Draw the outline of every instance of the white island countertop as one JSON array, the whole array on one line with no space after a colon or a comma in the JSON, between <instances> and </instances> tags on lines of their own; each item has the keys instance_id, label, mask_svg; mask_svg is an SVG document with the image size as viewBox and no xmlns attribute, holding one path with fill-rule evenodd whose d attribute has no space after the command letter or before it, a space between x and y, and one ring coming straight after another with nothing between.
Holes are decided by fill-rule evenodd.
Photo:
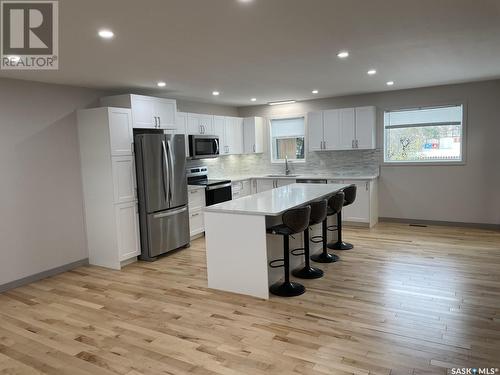
<instances>
[{"instance_id":1,"label":"white island countertop","mask_svg":"<svg viewBox=\"0 0 500 375\"><path fill-rule=\"evenodd\" d=\"M319 184L295 183L241 198L206 207L203 211L207 212L237 214L268 216L277 216L282 214L286 211L329 196L349 186L344 184Z\"/></svg>"}]
</instances>

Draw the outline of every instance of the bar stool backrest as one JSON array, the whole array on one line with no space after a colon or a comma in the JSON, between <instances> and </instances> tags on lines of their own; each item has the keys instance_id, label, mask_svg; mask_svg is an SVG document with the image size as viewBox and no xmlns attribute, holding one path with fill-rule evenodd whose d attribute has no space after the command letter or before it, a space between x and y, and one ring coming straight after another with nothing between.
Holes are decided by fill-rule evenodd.
<instances>
[{"instance_id":1,"label":"bar stool backrest","mask_svg":"<svg viewBox=\"0 0 500 375\"><path fill-rule=\"evenodd\" d=\"M344 206L350 205L351 204L355 201L356 197L357 188L356 185L351 185L343 189L345 196L344 200L345 198Z\"/></svg>"},{"instance_id":2,"label":"bar stool backrest","mask_svg":"<svg viewBox=\"0 0 500 375\"><path fill-rule=\"evenodd\" d=\"M341 211L342 208L344 204L345 199L345 195L343 191L341 191L336 193L336 194L329 198L328 202L329 208L333 211L332 214L336 214Z\"/></svg>"},{"instance_id":3,"label":"bar stool backrest","mask_svg":"<svg viewBox=\"0 0 500 375\"><path fill-rule=\"evenodd\" d=\"M282 220L284 225L290 229L294 233L299 233L304 231L309 225L310 216L311 212L311 206L307 206L301 207L289 210L285 212L282 216Z\"/></svg>"},{"instance_id":4,"label":"bar stool backrest","mask_svg":"<svg viewBox=\"0 0 500 375\"><path fill-rule=\"evenodd\" d=\"M322 222L327 216L327 210L328 202L325 198L324 200L310 203L311 209L310 221L309 224L311 225L318 224Z\"/></svg>"}]
</instances>

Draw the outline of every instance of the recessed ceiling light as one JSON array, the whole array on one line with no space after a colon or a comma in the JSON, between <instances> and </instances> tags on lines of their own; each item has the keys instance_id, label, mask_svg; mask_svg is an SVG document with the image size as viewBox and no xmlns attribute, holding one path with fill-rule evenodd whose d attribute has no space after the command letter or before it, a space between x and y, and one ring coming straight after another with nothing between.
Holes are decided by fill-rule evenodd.
<instances>
[{"instance_id":1,"label":"recessed ceiling light","mask_svg":"<svg viewBox=\"0 0 500 375\"><path fill-rule=\"evenodd\" d=\"M253 102L257 101L257 99L255 98L251 98L252 103Z\"/></svg>"},{"instance_id":2,"label":"recessed ceiling light","mask_svg":"<svg viewBox=\"0 0 500 375\"><path fill-rule=\"evenodd\" d=\"M214 96L219 96L220 94L220 92L218 91L213 91L212 94Z\"/></svg>"},{"instance_id":3,"label":"recessed ceiling light","mask_svg":"<svg viewBox=\"0 0 500 375\"><path fill-rule=\"evenodd\" d=\"M390 86L394 85L394 81L390 81L386 82L387 87L388 86Z\"/></svg>"},{"instance_id":4,"label":"recessed ceiling light","mask_svg":"<svg viewBox=\"0 0 500 375\"><path fill-rule=\"evenodd\" d=\"M98 35L102 38L105 39L110 39L114 37L114 33L111 30L107 29L102 29L98 31Z\"/></svg>"},{"instance_id":5,"label":"recessed ceiling light","mask_svg":"<svg viewBox=\"0 0 500 375\"><path fill-rule=\"evenodd\" d=\"M165 87L166 85L166 83L162 81L158 81L160 82L157 82L157 86L160 87Z\"/></svg>"},{"instance_id":6,"label":"recessed ceiling light","mask_svg":"<svg viewBox=\"0 0 500 375\"><path fill-rule=\"evenodd\" d=\"M348 57L349 56L349 52L345 50L341 51L340 50L337 54L337 57L343 59Z\"/></svg>"},{"instance_id":7,"label":"recessed ceiling light","mask_svg":"<svg viewBox=\"0 0 500 375\"><path fill-rule=\"evenodd\" d=\"M296 100L285 100L287 101L270 102L267 104L271 106L278 105L291 104L296 103Z\"/></svg>"},{"instance_id":8,"label":"recessed ceiling light","mask_svg":"<svg viewBox=\"0 0 500 375\"><path fill-rule=\"evenodd\" d=\"M317 94L320 92L317 90L312 90L312 94Z\"/></svg>"},{"instance_id":9,"label":"recessed ceiling light","mask_svg":"<svg viewBox=\"0 0 500 375\"><path fill-rule=\"evenodd\" d=\"M367 74L370 75L374 75L378 72L374 69L371 69L367 71Z\"/></svg>"}]
</instances>

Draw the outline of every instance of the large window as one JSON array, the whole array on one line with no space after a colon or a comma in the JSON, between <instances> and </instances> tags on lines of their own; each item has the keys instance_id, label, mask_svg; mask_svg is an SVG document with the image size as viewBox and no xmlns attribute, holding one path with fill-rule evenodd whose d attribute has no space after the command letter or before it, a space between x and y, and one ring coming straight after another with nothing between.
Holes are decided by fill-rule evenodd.
<instances>
[{"instance_id":1,"label":"large window","mask_svg":"<svg viewBox=\"0 0 500 375\"><path fill-rule=\"evenodd\" d=\"M463 145L464 141L463 120L463 106L458 104L453 106L431 107L390 111L384 112L384 131L385 145L384 160L388 163L432 163L463 162Z\"/></svg>"},{"instance_id":2,"label":"large window","mask_svg":"<svg viewBox=\"0 0 500 375\"><path fill-rule=\"evenodd\" d=\"M296 117L292 118L288 118L272 119L270 125L271 152L272 162L282 162L287 156L289 160L296 160L300 161L305 159L305 144L304 140L305 128L305 121L304 117Z\"/></svg>"}]
</instances>

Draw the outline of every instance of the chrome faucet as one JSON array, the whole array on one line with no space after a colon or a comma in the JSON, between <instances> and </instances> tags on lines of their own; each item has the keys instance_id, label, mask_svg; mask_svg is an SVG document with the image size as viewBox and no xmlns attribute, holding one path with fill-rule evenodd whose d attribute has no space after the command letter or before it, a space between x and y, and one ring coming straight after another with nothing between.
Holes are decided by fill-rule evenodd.
<instances>
[{"instance_id":1,"label":"chrome faucet","mask_svg":"<svg viewBox=\"0 0 500 375\"><path fill-rule=\"evenodd\" d=\"M289 168L288 158L286 154L285 159L285 175L288 176L290 174L291 170Z\"/></svg>"}]
</instances>

